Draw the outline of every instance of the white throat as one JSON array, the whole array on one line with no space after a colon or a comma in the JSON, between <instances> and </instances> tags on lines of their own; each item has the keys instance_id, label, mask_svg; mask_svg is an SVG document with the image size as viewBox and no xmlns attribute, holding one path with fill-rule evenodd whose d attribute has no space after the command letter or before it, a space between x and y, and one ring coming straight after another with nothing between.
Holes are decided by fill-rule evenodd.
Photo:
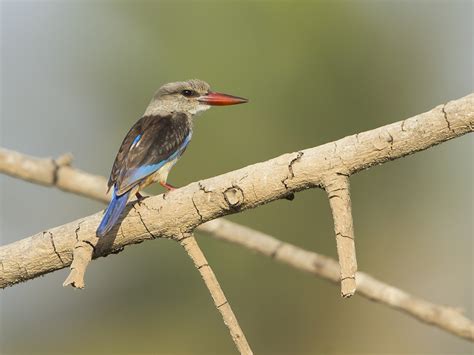
<instances>
[{"instance_id":1,"label":"white throat","mask_svg":"<svg viewBox=\"0 0 474 355\"><path fill-rule=\"evenodd\" d=\"M205 104L199 104L196 108L189 110L189 113L194 116L196 116L209 109L212 106Z\"/></svg>"}]
</instances>

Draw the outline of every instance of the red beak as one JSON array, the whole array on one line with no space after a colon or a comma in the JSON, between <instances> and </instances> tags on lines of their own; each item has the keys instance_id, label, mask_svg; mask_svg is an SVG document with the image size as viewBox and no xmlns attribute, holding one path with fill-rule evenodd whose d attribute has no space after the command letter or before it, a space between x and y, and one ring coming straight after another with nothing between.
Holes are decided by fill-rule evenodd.
<instances>
[{"instance_id":1,"label":"red beak","mask_svg":"<svg viewBox=\"0 0 474 355\"><path fill-rule=\"evenodd\" d=\"M209 93L198 98L198 101L205 103L209 105L217 106L232 105L246 103L248 102L248 100L244 98L234 96L216 92L209 92Z\"/></svg>"}]
</instances>

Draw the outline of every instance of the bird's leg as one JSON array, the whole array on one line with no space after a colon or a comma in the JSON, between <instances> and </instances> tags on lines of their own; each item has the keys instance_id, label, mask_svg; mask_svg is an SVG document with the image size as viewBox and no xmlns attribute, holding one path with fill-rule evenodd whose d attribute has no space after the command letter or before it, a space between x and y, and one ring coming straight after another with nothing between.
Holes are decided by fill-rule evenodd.
<instances>
[{"instance_id":1,"label":"bird's leg","mask_svg":"<svg viewBox=\"0 0 474 355\"><path fill-rule=\"evenodd\" d=\"M167 189L169 191L175 190L177 188L171 185L166 183L167 182L160 181L160 183L159 181L160 185Z\"/></svg>"}]
</instances>

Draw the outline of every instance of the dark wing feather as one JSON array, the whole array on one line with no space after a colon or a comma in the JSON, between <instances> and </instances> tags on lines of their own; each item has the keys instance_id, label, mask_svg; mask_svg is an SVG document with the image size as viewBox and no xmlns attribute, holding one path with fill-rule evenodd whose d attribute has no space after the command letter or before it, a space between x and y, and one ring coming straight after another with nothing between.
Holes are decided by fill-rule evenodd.
<instances>
[{"instance_id":1,"label":"dark wing feather","mask_svg":"<svg viewBox=\"0 0 474 355\"><path fill-rule=\"evenodd\" d=\"M176 113L165 116L145 116L138 120L130 130L124 139L115 160L109 180L108 184L109 188L114 185L119 195L129 190L137 184L147 176L153 173L174 155L182 153L190 139L191 129L188 117L184 114L180 113Z\"/></svg>"}]
</instances>

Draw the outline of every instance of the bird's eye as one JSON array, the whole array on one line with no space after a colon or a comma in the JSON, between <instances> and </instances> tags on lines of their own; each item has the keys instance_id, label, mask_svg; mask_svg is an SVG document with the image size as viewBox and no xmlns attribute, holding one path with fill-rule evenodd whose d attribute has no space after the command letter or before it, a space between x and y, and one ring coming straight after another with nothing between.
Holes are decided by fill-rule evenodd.
<instances>
[{"instance_id":1,"label":"bird's eye","mask_svg":"<svg viewBox=\"0 0 474 355\"><path fill-rule=\"evenodd\" d=\"M194 96L195 92L194 94L194 91L190 90L183 90L181 93L183 96L188 97Z\"/></svg>"}]
</instances>

